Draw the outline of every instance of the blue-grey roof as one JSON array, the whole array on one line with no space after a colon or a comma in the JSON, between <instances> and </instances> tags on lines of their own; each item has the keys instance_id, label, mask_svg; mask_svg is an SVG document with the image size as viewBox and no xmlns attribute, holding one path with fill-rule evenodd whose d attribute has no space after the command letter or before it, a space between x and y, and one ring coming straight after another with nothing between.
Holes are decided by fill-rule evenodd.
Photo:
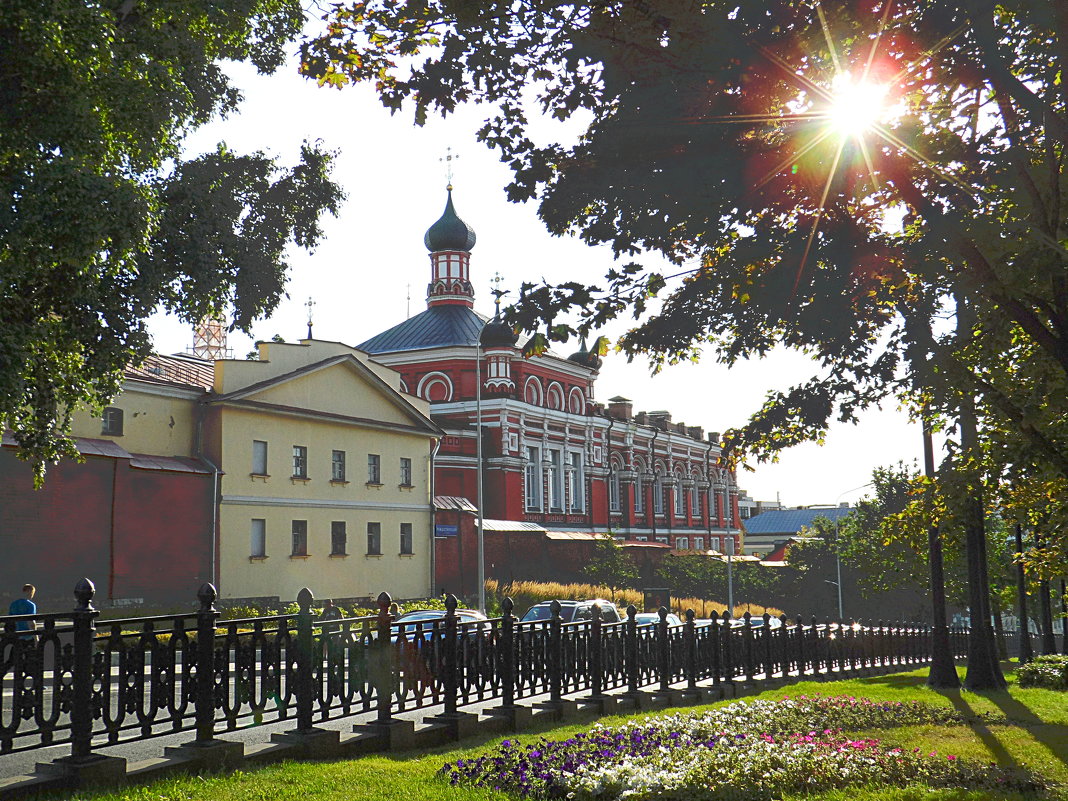
<instances>
[{"instance_id":1,"label":"blue-grey roof","mask_svg":"<svg viewBox=\"0 0 1068 801\"><path fill-rule=\"evenodd\" d=\"M848 508L833 507L829 508L816 508L766 511L756 515L745 521L745 529L749 535L795 534L805 527L810 527L815 519L819 517L825 518L832 522L851 513L854 509Z\"/></svg>"},{"instance_id":2,"label":"blue-grey roof","mask_svg":"<svg viewBox=\"0 0 1068 801\"><path fill-rule=\"evenodd\" d=\"M457 215L453 203L450 185L448 192L446 208L442 215L427 231L424 238L424 243L428 250L432 252L449 250L470 252L476 241L475 231Z\"/></svg>"},{"instance_id":3,"label":"blue-grey roof","mask_svg":"<svg viewBox=\"0 0 1068 801\"><path fill-rule=\"evenodd\" d=\"M432 307L373 337L356 347L371 354L452 346L475 345L481 329L487 318L464 305L456 304L445 304Z\"/></svg>"}]
</instances>

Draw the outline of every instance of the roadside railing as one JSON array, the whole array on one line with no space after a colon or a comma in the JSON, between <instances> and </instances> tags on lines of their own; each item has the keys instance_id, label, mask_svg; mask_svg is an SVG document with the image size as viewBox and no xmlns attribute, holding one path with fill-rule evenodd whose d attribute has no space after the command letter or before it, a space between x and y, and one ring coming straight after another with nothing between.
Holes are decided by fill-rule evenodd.
<instances>
[{"instance_id":1,"label":"roadside railing","mask_svg":"<svg viewBox=\"0 0 1068 801\"><path fill-rule=\"evenodd\" d=\"M396 626L389 610L392 600L385 592L378 597L378 615L320 621L312 611L313 595L307 588L298 593L296 613L220 621L214 586L202 585L197 613L97 621L93 583L84 578L75 589L76 606L71 613L0 617L0 754L69 743L74 758L89 758L94 748L190 730L194 743L211 743L219 733L291 719L297 732L311 732L319 721L373 712L378 723L389 723L399 713L443 704L446 713L496 700L509 709L520 699L546 695L554 702L580 693L594 701L611 689L636 694L645 686L663 693L699 684L808 677L870 669L908 668L930 660L931 637L928 627L898 623L822 622L748 615L735 619L728 614L698 621L690 609L681 625L669 625L665 608L653 624L638 624L633 605L622 621L605 622L596 606L592 621L564 622L557 602L548 621L519 622L510 599L504 599L502 617L465 623L455 614L457 599L448 595L443 619ZM967 630L951 629L954 656L966 654ZM18 630L27 621L37 626L33 631Z\"/></svg>"}]
</instances>

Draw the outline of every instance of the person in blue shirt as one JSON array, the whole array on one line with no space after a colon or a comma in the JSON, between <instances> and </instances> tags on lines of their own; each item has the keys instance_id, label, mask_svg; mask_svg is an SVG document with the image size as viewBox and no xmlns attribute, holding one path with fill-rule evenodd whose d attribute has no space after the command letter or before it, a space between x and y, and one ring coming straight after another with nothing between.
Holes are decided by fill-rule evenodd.
<instances>
[{"instance_id":1,"label":"person in blue shirt","mask_svg":"<svg viewBox=\"0 0 1068 801\"><path fill-rule=\"evenodd\" d=\"M8 615L21 615L36 614L37 607L33 600L36 590L35 586L27 583L22 587L23 597L15 600L9 605ZM20 621L16 623L16 630L24 633L19 635L21 640L35 640L36 621Z\"/></svg>"}]
</instances>

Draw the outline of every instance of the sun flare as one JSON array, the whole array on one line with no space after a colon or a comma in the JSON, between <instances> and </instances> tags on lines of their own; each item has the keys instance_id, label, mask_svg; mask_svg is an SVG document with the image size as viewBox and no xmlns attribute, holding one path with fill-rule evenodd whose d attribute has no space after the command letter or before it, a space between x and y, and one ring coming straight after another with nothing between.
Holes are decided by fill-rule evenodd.
<instances>
[{"instance_id":1,"label":"sun flare","mask_svg":"<svg viewBox=\"0 0 1068 801\"><path fill-rule=\"evenodd\" d=\"M858 137L871 130L874 126L886 122L892 113L888 99L888 86L864 80L859 80L847 75L841 75L832 85L830 101L826 113L827 119L832 129L844 137Z\"/></svg>"}]
</instances>

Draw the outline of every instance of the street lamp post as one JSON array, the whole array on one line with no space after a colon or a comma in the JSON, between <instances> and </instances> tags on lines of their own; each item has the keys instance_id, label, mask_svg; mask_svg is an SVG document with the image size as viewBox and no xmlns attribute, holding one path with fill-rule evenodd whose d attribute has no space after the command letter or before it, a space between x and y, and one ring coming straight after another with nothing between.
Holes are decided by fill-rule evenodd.
<instances>
[{"instance_id":1,"label":"street lamp post","mask_svg":"<svg viewBox=\"0 0 1068 801\"><path fill-rule=\"evenodd\" d=\"M735 543L730 531L730 519L728 510L727 525L727 536L724 541L724 548L727 557L728 573L728 612L733 616L734 604L733 579L732 568L732 559L735 552Z\"/></svg>"},{"instance_id":2,"label":"street lamp post","mask_svg":"<svg viewBox=\"0 0 1068 801\"><path fill-rule=\"evenodd\" d=\"M484 515L483 508L483 463L482 422L482 384L481 373L482 331L480 331L476 344L476 477L477 519L477 553L478 575L478 610L484 614L486 610L485 587Z\"/></svg>"},{"instance_id":3,"label":"street lamp post","mask_svg":"<svg viewBox=\"0 0 1068 801\"><path fill-rule=\"evenodd\" d=\"M836 572L837 582L829 582L837 584L838 618L840 622L844 620L843 593L842 586L839 532L839 522L840 516L838 512L838 506L839 502L843 496L867 487L872 486L873 482L867 482L867 483L840 493L835 500L834 507L836 511L835 516L835 540L836 562Z\"/></svg>"}]
</instances>

